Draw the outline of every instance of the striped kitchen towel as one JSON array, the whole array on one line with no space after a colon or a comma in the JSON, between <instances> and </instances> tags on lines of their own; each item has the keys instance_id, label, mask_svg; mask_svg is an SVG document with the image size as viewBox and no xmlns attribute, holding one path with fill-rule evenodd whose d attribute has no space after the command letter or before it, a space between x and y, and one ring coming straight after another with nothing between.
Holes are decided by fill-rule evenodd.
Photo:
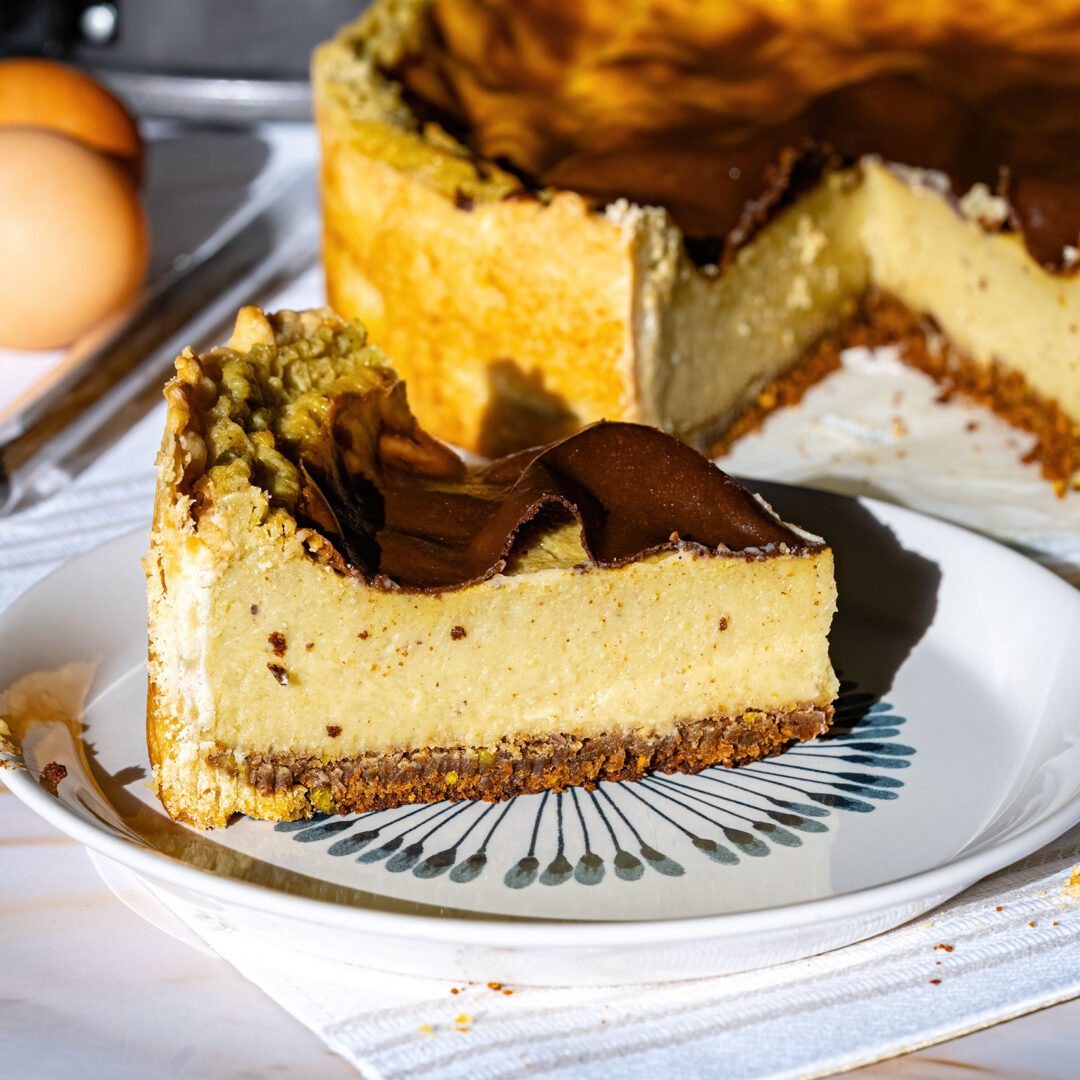
<instances>
[{"instance_id":1,"label":"striped kitchen towel","mask_svg":"<svg viewBox=\"0 0 1080 1080\"><path fill-rule=\"evenodd\" d=\"M983 881L916 922L864 942L811 959L714 979L626 987L542 988L453 984L382 973L293 953L232 931L212 914L159 892L156 896L211 947L371 1080L496 1080L515 1077L592 1080L680 1075L744 1080L819 1077L929 1045L1080 995L1080 898L1069 885L1073 865L1080 860L1080 826L1031 857Z\"/></svg>"}]
</instances>

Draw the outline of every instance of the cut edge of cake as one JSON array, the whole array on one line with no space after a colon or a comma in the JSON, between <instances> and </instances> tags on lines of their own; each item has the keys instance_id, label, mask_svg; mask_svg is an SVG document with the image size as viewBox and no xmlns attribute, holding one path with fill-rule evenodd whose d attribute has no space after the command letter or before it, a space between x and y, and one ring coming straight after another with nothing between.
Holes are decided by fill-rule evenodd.
<instances>
[{"instance_id":1,"label":"cut edge of cake","mask_svg":"<svg viewBox=\"0 0 1080 1080\"><path fill-rule=\"evenodd\" d=\"M547 526L493 579L431 594L379 587L343 569L340 555L324 534L297 521L296 453L334 393L393 384L394 374L360 329L323 310L270 316L244 308L229 346L200 356L186 349L170 384L150 550L145 560L150 610L147 736L157 789L171 817L201 827L223 826L236 812L274 821L448 799L499 799L576 785L637 778L654 769L688 771L756 759L827 730L837 685L828 656L827 636L836 601L831 552L822 541L794 529L800 542L789 550L726 556L683 542L612 569L586 566L576 525ZM275 394L286 421L235 404L262 400ZM482 702L447 717L472 686ZM476 737L451 741L439 736L459 730ZM559 722L540 719L550 702ZM709 710L700 703L724 700L731 705Z\"/></svg>"}]
</instances>

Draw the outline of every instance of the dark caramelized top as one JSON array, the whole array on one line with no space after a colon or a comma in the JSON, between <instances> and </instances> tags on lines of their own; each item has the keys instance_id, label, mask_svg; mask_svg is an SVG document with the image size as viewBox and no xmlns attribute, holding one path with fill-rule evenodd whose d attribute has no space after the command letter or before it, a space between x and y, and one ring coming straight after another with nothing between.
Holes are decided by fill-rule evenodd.
<instances>
[{"instance_id":1,"label":"dark caramelized top","mask_svg":"<svg viewBox=\"0 0 1080 1080\"><path fill-rule=\"evenodd\" d=\"M520 531L543 515L555 514L578 522L587 563L613 568L651 553L689 545L705 553L727 553L753 557L821 547L783 524L748 492L698 452L663 432L643 425L601 422L547 447L522 452L478 468L468 468L459 457L421 432L405 406L400 383L391 390L338 396L331 407L321 439L309 446L301 465L304 482L298 515L314 523L333 541L350 569L383 586L435 592L483 580L503 570Z\"/></svg>"},{"instance_id":2,"label":"dark caramelized top","mask_svg":"<svg viewBox=\"0 0 1080 1080\"><path fill-rule=\"evenodd\" d=\"M419 110L443 121L480 155L507 165L537 186L577 190L603 204L619 197L668 208L687 237L709 258L727 258L792 192L830 168L869 154L946 174L957 197L979 182L1007 201L1008 215L993 226L1019 230L1035 259L1058 272L1073 265L1080 224L1080 1L911 4L842 0L792 5L766 0L705 4L681 0L433 0L422 49L396 71Z\"/></svg>"}]
</instances>

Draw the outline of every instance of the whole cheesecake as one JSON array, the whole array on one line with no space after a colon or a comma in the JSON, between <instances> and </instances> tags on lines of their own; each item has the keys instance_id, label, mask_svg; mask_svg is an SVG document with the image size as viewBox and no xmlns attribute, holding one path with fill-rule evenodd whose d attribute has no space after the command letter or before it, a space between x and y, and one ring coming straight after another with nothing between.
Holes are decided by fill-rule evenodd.
<instances>
[{"instance_id":1,"label":"whole cheesecake","mask_svg":"<svg viewBox=\"0 0 1080 1080\"><path fill-rule=\"evenodd\" d=\"M250 307L241 311L231 343L202 355L186 350L166 391L168 405L147 571L149 595L148 748L160 797L172 817L200 827L222 826L238 811L271 821L445 799L505 799L519 794L752 760L827 729L837 688L826 640L836 603L831 551L823 541L782 522L763 504L687 445L653 428L620 422L596 424L553 444L473 467L422 431L408 410L403 385L360 327L323 310L267 316Z\"/></svg>"},{"instance_id":2,"label":"whole cheesecake","mask_svg":"<svg viewBox=\"0 0 1080 1080\"><path fill-rule=\"evenodd\" d=\"M487 0L378 0L365 15L315 54L314 81L323 155L326 275L332 306L367 323L375 339L394 354L422 424L462 447L493 455L563 435L600 418L652 424L700 445L722 445L835 367L842 344L898 341L907 360L1037 436L1031 455L1060 492L1071 484L1080 458L1080 282L1076 279L1080 216L1080 28L1073 3L917 6L845 0L793 7L762 0L716 6L657 0L628 4Z\"/></svg>"}]
</instances>

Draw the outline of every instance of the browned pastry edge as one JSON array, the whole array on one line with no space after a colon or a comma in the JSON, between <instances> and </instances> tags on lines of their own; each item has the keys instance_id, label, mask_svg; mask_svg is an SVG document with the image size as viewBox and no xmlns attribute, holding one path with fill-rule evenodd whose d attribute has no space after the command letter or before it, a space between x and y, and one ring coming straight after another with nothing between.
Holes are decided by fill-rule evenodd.
<instances>
[{"instance_id":1,"label":"browned pastry edge","mask_svg":"<svg viewBox=\"0 0 1080 1080\"><path fill-rule=\"evenodd\" d=\"M929 375L944 387L941 401L957 392L989 408L1013 426L1036 437L1036 444L1021 458L1025 463L1038 462L1042 476L1049 481L1060 497L1072 486L1080 486L1080 428L1054 400L1043 397L1028 386L1023 376L998 364L979 364L949 342L932 317L918 314L884 290L872 290L864 299L856 316L815 345L788 371L762 389L710 448L712 456L725 455L737 439L759 428L771 411L798 404L808 390L840 365L840 352L846 347L898 345L900 358L907 364Z\"/></svg>"},{"instance_id":2,"label":"browned pastry edge","mask_svg":"<svg viewBox=\"0 0 1080 1080\"><path fill-rule=\"evenodd\" d=\"M630 16L618 5L567 5L551 20L547 5L498 0L464 5L457 0L409 2L397 33L411 41L382 71L420 125L434 121L467 147L479 172L495 164L532 188L576 191L603 206L623 197L638 205L665 206L683 233L724 266L800 188L833 167L872 156L945 175L957 197L979 183L1007 202L1007 218L992 225L1018 231L1034 260L1047 270L1072 276L1079 269L1069 253L1080 229L1075 143L1080 117L1074 78L1063 72L1075 51L1063 20L979 20L980 5L955 5L945 19L896 16L896 4L842 5L827 18L780 17L762 0L734 6L647 3ZM402 7L399 0L382 0L383 15L362 20L377 41ZM364 29L343 31L355 47L364 43Z\"/></svg>"},{"instance_id":3,"label":"browned pastry edge","mask_svg":"<svg viewBox=\"0 0 1080 1080\"><path fill-rule=\"evenodd\" d=\"M678 549L689 538L702 551L754 558L821 547L774 517L748 492L699 452L669 434L647 425L601 420L547 446L506 456L474 469L424 432L406 408L403 382L363 394L341 393L330 401L321 442L300 460L302 513L340 550L346 568L381 587L429 593L465 587L491 578L504 569L522 530L551 509L577 520L587 565L612 569L656 552ZM372 453L356 452L369 441L372 429L378 433ZM683 493L677 509L670 502L672 490Z\"/></svg>"},{"instance_id":4,"label":"browned pastry edge","mask_svg":"<svg viewBox=\"0 0 1080 1080\"><path fill-rule=\"evenodd\" d=\"M828 730L834 707L802 704L783 710L757 711L685 722L668 735L613 734L585 737L557 735L504 740L492 746L374 753L327 762L318 757L284 752L248 755L242 767L242 779L264 797L288 792L298 785L304 787L312 810L337 813L359 812L446 800L483 800L493 802L548 790L561 791L573 786L592 788L602 781L635 780L652 771L693 773L714 765L734 766L779 752L791 742L807 740ZM230 749L222 745L209 756L209 763L234 775L237 767Z\"/></svg>"}]
</instances>

